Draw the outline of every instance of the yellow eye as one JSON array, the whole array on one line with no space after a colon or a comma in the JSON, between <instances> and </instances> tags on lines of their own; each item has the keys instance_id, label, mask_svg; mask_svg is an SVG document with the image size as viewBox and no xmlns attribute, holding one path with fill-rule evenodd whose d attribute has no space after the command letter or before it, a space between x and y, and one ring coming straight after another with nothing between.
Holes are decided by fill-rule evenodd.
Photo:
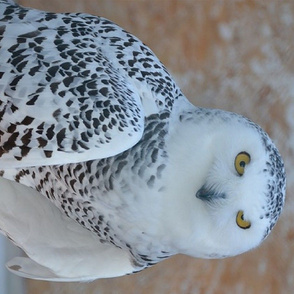
<instances>
[{"instance_id":1,"label":"yellow eye","mask_svg":"<svg viewBox=\"0 0 294 294\"><path fill-rule=\"evenodd\" d=\"M244 214L242 210L238 211L236 218L236 222L239 227L243 229L247 229L250 228L251 224L250 221L248 221L244 220Z\"/></svg>"},{"instance_id":2,"label":"yellow eye","mask_svg":"<svg viewBox=\"0 0 294 294\"><path fill-rule=\"evenodd\" d=\"M244 174L245 167L250 161L250 155L246 152L240 152L236 157L234 162L235 168L238 174L241 176Z\"/></svg>"}]
</instances>

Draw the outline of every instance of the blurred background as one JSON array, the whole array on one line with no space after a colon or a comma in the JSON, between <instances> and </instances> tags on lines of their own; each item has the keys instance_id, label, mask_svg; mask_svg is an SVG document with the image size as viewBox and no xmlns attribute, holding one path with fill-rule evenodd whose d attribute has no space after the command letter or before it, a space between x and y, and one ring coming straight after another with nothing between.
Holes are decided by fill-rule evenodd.
<instances>
[{"instance_id":1,"label":"blurred background","mask_svg":"<svg viewBox=\"0 0 294 294\"><path fill-rule=\"evenodd\" d=\"M119 278L98 280L88 284L72 283L54 283L25 280L26 294L74 294L78 293L93 294L113 294L117 293L140 294L150 293L173 294L213 294L294 293L294 216L292 212L294 207L293 191L294 181L294 51L294 1L230 0L226 1L216 0L65 0L18 0L22 5L55 12L84 12L105 17L115 22L138 37L151 48L168 69L189 100L198 106L225 109L243 114L262 126L270 135L283 155L286 165L288 184L286 205L280 220L270 236L258 249L240 256L223 260L201 260L183 256L174 257L138 274ZM22 292L7 290L7 293L17 294ZM15 278L15 283L19 283L22 278Z\"/></svg>"}]
</instances>

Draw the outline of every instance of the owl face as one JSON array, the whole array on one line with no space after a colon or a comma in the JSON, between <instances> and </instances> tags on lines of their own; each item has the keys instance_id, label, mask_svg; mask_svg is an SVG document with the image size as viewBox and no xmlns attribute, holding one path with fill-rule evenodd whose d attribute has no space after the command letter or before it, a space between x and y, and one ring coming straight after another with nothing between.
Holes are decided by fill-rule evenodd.
<instances>
[{"instance_id":1,"label":"owl face","mask_svg":"<svg viewBox=\"0 0 294 294\"><path fill-rule=\"evenodd\" d=\"M193 256L208 258L217 258L236 255L249 250L259 245L268 235L277 221L283 206L285 194L285 175L283 162L277 149L266 133L256 124L241 116L218 110L212 110L197 120L190 119L191 123L183 132L190 132L190 134L179 135L193 138L192 142L186 142L187 146L191 144L189 161L191 173L183 173L186 181L183 185L191 185L186 189L187 193L188 205L182 211L192 211L184 216L191 225L189 230L190 236L188 243L193 245L188 248L181 247L181 251ZM194 125L195 132L193 136L192 124ZM194 176L194 185L188 184L192 182Z\"/></svg>"},{"instance_id":2,"label":"owl face","mask_svg":"<svg viewBox=\"0 0 294 294\"><path fill-rule=\"evenodd\" d=\"M247 121L240 120L233 123L225 122L219 125L218 130L211 134L211 156L209 160L209 166L205 180L196 193L196 198L202 202L208 214L211 229L215 228L213 236L209 242L211 248L210 257L233 255L246 251L260 244L267 236L276 222L282 210L285 193L285 180L283 162L276 148L267 135L256 125Z\"/></svg>"}]
</instances>

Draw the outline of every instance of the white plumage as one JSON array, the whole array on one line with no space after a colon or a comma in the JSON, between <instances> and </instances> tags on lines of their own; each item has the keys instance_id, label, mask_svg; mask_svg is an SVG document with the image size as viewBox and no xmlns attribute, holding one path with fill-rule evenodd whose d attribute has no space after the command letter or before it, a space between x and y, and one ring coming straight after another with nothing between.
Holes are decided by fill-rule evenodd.
<instances>
[{"instance_id":1,"label":"white plumage","mask_svg":"<svg viewBox=\"0 0 294 294\"><path fill-rule=\"evenodd\" d=\"M26 252L29 257L12 259L7 265L10 270L24 277L58 281L83 281L123 275L141 270L175 254L181 253L202 258L219 258L236 255L256 247L267 237L281 213L285 195L285 175L283 161L272 141L260 127L242 116L219 110L198 108L189 103L164 67L152 52L136 38L108 20L84 14L55 14L21 7L9 1L0 0L0 167L1 171L0 218L0 230Z\"/></svg>"}]
</instances>

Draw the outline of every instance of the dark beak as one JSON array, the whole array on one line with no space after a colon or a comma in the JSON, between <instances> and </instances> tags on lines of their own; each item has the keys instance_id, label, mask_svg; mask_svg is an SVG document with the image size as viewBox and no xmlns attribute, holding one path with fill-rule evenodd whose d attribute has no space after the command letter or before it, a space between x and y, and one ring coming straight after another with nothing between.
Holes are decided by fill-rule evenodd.
<instances>
[{"instance_id":1,"label":"dark beak","mask_svg":"<svg viewBox=\"0 0 294 294\"><path fill-rule=\"evenodd\" d=\"M201 200L210 202L213 201L220 199L225 199L227 194L218 192L214 191L212 188L208 188L206 187L208 186L204 185L197 191L196 196L197 198Z\"/></svg>"}]
</instances>

